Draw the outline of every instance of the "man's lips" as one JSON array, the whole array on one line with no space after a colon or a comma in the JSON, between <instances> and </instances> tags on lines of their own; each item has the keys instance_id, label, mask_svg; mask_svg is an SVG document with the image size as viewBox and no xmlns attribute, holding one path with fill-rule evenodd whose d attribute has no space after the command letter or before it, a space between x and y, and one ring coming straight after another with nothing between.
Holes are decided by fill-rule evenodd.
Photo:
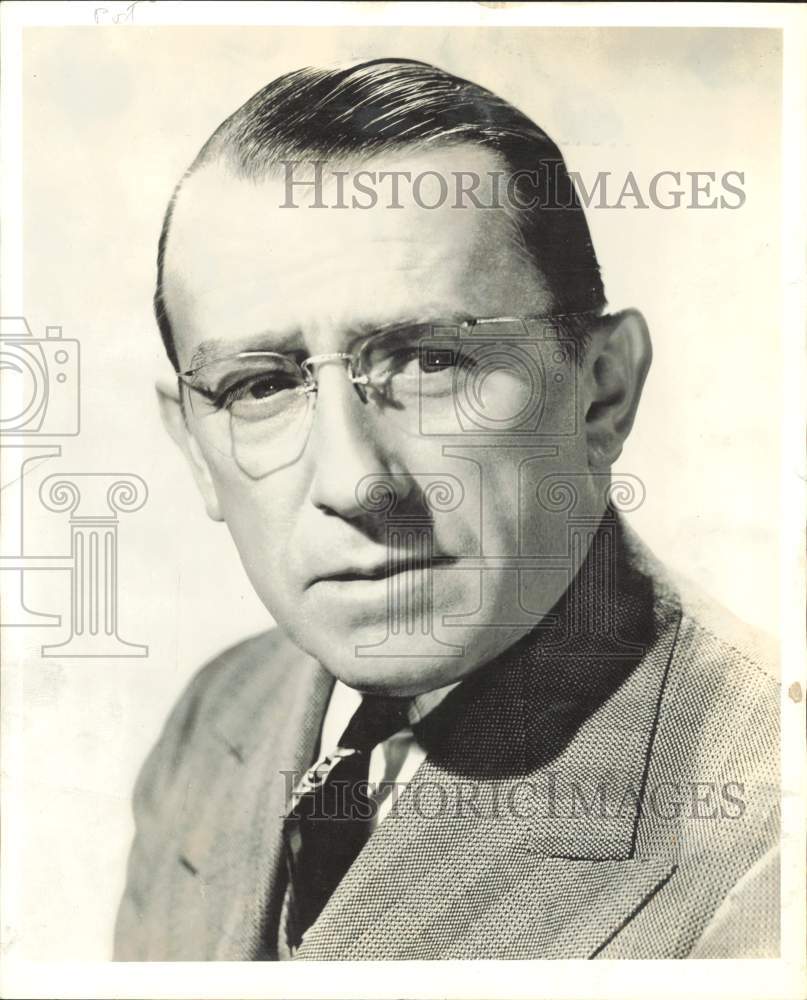
<instances>
[{"instance_id":1,"label":"man's lips","mask_svg":"<svg viewBox=\"0 0 807 1000\"><path fill-rule=\"evenodd\" d=\"M308 589L318 583L357 583L377 581L390 578L407 571L414 572L421 571L431 567L432 559L428 560L413 554L410 558L399 558L365 566L353 565L320 572L307 582L304 589ZM439 559L439 564L443 566L450 561L443 557Z\"/></svg>"}]
</instances>

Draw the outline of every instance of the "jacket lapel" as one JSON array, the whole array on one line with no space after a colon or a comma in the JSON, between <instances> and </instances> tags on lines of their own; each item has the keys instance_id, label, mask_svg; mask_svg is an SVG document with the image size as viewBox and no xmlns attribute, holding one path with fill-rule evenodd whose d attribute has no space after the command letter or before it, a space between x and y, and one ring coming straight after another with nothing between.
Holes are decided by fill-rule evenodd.
<instances>
[{"instance_id":1,"label":"jacket lapel","mask_svg":"<svg viewBox=\"0 0 807 1000\"><path fill-rule=\"evenodd\" d=\"M272 928L277 926L285 881L282 848L282 820L290 788L316 753L322 719L334 679L314 660L290 646L284 684L269 683L264 691L251 684L248 706L234 702L229 713L218 719L213 737L217 744L216 753L225 757L229 771L219 775L208 792L207 819L194 823L181 842L180 861L194 872L200 903L184 912L195 912L202 926L182 929L182 936L206 942L204 958L215 960L241 960L276 956Z\"/></svg>"},{"instance_id":2,"label":"jacket lapel","mask_svg":"<svg viewBox=\"0 0 807 1000\"><path fill-rule=\"evenodd\" d=\"M623 560L611 610L620 627L618 636L570 635L565 624L576 609L558 608L558 632L533 635L451 693L417 734L430 753L307 934L297 959L592 958L674 874L674 866L664 860L636 858L635 845L657 716L677 631L678 611L661 600L648 579ZM580 592L579 599L588 603L593 595Z\"/></svg>"},{"instance_id":3,"label":"jacket lapel","mask_svg":"<svg viewBox=\"0 0 807 1000\"><path fill-rule=\"evenodd\" d=\"M434 866L427 888L416 887L389 904L373 925L354 908L331 904L310 932L296 958L302 960L593 959L674 875L675 865L661 860L576 860L512 853L506 857L481 854L443 859L443 864ZM356 881L354 899L362 900L359 890L378 891L378 885Z\"/></svg>"}]
</instances>

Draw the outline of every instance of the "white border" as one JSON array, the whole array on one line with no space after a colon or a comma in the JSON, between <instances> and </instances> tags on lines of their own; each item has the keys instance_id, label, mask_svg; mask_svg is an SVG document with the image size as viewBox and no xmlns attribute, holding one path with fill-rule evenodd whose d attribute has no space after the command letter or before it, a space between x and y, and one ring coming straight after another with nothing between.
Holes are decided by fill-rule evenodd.
<instances>
[{"instance_id":1,"label":"white border","mask_svg":"<svg viewBox=\"0 0 807 1000\"><path fill-rule=\"evenodd\" d=\"M782 3L722 3L706 2L697 4L625 2L605 3L520 3L495 4L460 2L323 2L319 0L276 0L226 0L136 0L134 23L143 26L201 25L354 26L529 26L552 27L574 26L687 27L776 27L796 31L803 26L804 16L793 5ZM94 14L98 9L112 14L125 12L132 4L124 0L5 0L6 20L18 26L110 26L105 15L99 25ZM124 20L117 26L125 29L129 22Z\"/></svg>"},{"instance_id":2,"label":"white border","mask_svg":"<svg viewBox=\"0 0 807 1000\"><path fill-rule=\"evenodd\" d=\"M805 244L807 213L807 33L803 7L795 30L784 32L783 63L782 170L782 242L781 247L782 311L781 513L780 564L782 679L781 696L783 729L782 740L782 954L792 956L802 953L807 936L805 912L805 800L807 793L804 764L807 759L804 724L805 668L807 661L804 627L805 595L805 525L807 518L804 484L807 480L804 450L804 430L807 423L807 372L804 365L805 321L807 314L807 251ZM807 995L807 974L801 971L801 995ZM794 893L793 906L787 906L787 893ZM798 701L790 694L798 689L801 693Z\"/></svg>"},{"instance_id":3,"label":"white border","mask_svg":"<svg viewBox=\"0 0 807 1000\"><path fill-rule=\"evenodd\" d=\"M792 684L806 688L804 627L805 409L804 329L807 312L804 179L807 175L807 19L803 7L783 4L516 4L505 8L466 3L339 4L335 3L139 2L133 10L137 25L305 25L770 27L784 32L782 261L783 327L781 626L783 649L783 958L775 961L671 962L437 962L284 964L196 963L151 964L4 962L0 992L7 997L380 997L647 997L801 998L805 989L805 769L804 705L788 696ZM2 293L3 315L22 314L21 95L21 40L23 27L85 25L96 30L127 30L127 24L96 26L95 12L124 13L129 4L101 0L53 3L8 1L2 5ZM15 853L15 830L9 825L4 843L4 935L13 934L13 893L19 889L5 860ZM21 776L13 756L14 729L4 729L3 770L18 781ZM15 691L4 691L7 726L13 724ZM6 777L3 796L10 798L14 788Z\"/></svg>"}]
</instances>

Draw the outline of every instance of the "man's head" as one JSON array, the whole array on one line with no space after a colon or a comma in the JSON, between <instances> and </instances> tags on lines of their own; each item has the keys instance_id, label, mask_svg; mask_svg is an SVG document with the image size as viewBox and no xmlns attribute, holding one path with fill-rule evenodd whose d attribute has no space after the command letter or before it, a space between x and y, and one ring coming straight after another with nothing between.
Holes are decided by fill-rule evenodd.
<instances>
[{"instance_id":1,"label":"man's head","mask_svg":"<svg viewBox=\"0 0 807 1000\"><path fill-rule=\"evenodd\" d=\"M216 130L186 175L171 204L160 242L157 317L170 358L179 372L190 371L180 392L162 387L163 412L170 431L188 456L211 517L226 520L255 589L279 624L335 674L359 689L409 693L450 683L503 650L545 615L568 585L568 572L514 569L520 556L562 556L564 524L537 501L537 485L549 474L574 474L583 513L602 513L603 491L595 474L607 472L630 428L650 358L646 331L638 313L603 318L604 294L588 228L556 146L536 125L494 94L433 67L404 60L384 60L337 72L307 70L289 74L260 91ZM413 347L413 333L423 335L403 369L391 379L389 342ZM460 325L478 317L554 317L528 324ZM394 197L354 197L394 175L400 180ZM394 509L373 502L372 484L381 480L398 495ZM472 198L458 198L457 178L479 178ZM458 375L469 393L463 419L457 405ZM439 480L455 493L452 502L428 502L440 494ZM388 379L362 386L369 369ZM407 386L438 386L421 395L400 389ZM390 641L400 626L405 643Z\"/></svg>"}]
</instances>

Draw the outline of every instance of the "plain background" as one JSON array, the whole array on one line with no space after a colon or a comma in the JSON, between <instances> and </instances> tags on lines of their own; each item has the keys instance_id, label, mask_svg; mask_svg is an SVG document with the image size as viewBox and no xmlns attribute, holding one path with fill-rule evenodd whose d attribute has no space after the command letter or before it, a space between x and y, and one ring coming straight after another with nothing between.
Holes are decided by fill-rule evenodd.
<instances>
[{"instance_id":1,"label":"plain background","mask_svg":"<svg viewBox=\"0 0 807 1000\"><path fill-rule=\"evenodd\" d=\"M162 213L175 181L215 126L270 78L300 65L393 55L429 60L491 88L530 114L560 144L570 168L591 179L602 169L620 179L631 169L644 188L657 171L744 171L747 200L740 210L593 210L587 212L612 308L634 305L646 313L656 354L636 427L618 468L643 478L648 499L631 520L653 549L745 620L777 632L780 353L779 218L780 35L776 31L714 29L588 29L150 28L27 29L24 36L24 271L26 316L37 336L51 323L82 342L82 430L41 472L133 472L148 482L150 496L142 511L120 517L120 635L150 647L146 659L43 660L38 646L64 637L60 629L15 630L24 694L21 790L15 802L26 845L16 873L25 889L17 922L16 954L28 958L103 959L110 955L111 931L132 831L129 800L134 777L171 706L195 669L225 646L270 624L237 561L225 528L207 520L181 457L160 428L153 389L154 376L167 371L151 312L156 244ZM26 529L34 553L62 553L69 547L66 517L42 512L36 498L40 474L27 483ZM67 574L45 574L26 591L33 607L66 613Z\"/></svg>"}]
</instances>

